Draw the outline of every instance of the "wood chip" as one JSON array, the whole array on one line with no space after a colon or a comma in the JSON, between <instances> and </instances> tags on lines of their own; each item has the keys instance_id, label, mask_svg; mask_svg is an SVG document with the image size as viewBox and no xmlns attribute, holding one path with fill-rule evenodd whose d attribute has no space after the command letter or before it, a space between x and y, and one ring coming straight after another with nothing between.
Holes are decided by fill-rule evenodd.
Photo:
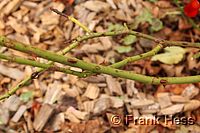
<instances>
[{"instance_id":1,"label":"wood chip","mask_svg":"<svg viewBox=\"0 0 200 133\"><path fill-rule=\"evenodd\" d=\"M158 93L157 95L157 99L159 103L161 108L164 108L169 106L172 105L170 98L169 93Z\"/></svg>"},{"instance_id":2,"label":"wood chip","mask_svg":"<svg viewBox=\"0 0 200 133\"><path fill-rule=\"evenodd\" d=\"M190 99L191 99L197 95L199 94L199 88L198 88L193 85L188 85L190 86L186 87L182 93L182 96L187 97Z\"/></svg>"},{"instance_id":3,"label":"wood chip","mask_svg":"<svg viewBox=\"0 0 200 133\"><path fill-rule=\"evenodd\" d=\"M95 55L95 62L98 64L100 64L104 62L105 60L105 58L103 56L99 55Z\"/></svg>"},{"instance_id":4,"label":"wood chip","mask_svg":"<svg viewBox=\"0 0 200 133\"><path fill-rule=\"evenodd\" d=\"M165 64L161 64L161 66L167 74L169 77L173 77L175 74L175 70L174 66Z\"/></svg>"},{"instance_id":5,"label":"wood chip","mask_svg":"<svg viewBox=\"0 0 200 133\"><path fill-rule=\"evenodd\" d=\"M50 11L51 10L49 10L45 12L40 15L40 18L43 26L48 27L48 29L50 29L49 26L56 25L59 23L59 18L60 16L55 13ZM52 8L55 8L61 12L63 11L65 7L63 6L65 5L59 2L52 2Z\"/></svg>"},{"instance_id":6,"label":"wood chip","mask_svg":"<svg viewBox=\"0 0 200 133\"><path fill-rule=\"evenodd\" d=\"M188 97L184 97L179 95L174 95L170 96L171 101L177 103L182 103L189 102L189 98Z\"/></svg>"},{"instance_id":7,"label":"wood chip","mask_svg":"<svg viewBox=\"0 0 200 133\"><path fill-rule=\"evenodd\" d=\"M88 112L83 112L78 110L71 106L72 107L70 107L66 110L69 111L76 117L81 120L87 120L89 116Z\"/></svg>"},{"instance_id":8,"label":"wood chip","mask_svg":"<svg viewBox=\"0 0 200 133\"><path fill-rule=\"evenodd\" d=\"M99 39L101 42L104 48L104 50L107 50L111 48L112 47L112 43L110 38L108 37L100 37ZM104 32L107 31L102 28L102 27L98 26L96 29L97 32Z\"/></svg>"},{"instance_id":9,"label":"wood chip","mask_svg":"<svg viewBox=\"0 0 200 133\"><path fill-rule=\"evenodd\" d=\"M4 29L5 28L5 24L3 20L1 18L0 21L0 29Z\"/></svg>"},{"instance_id":10,"label":"wood chip","mask_svg":"<svg viewBox=\"0 0 200 133\"><path fill-rule=\"evenodd\" d=\"M34 132L33 123L31 119L31 115L27 112L24 113L24 118L27 125L28 130Z\"/></svg>"},{"instance_id":11,"label":"wood chip","mask_svg":"<svg viewBox=\"0 0 200 133\"><path fill-rule=\"evenodd\" d=\"M86 101L83 103L84 109L85 111L89 113L90 113L94 110L94 106L95 102L93 101Z\"/></svg>"},{"instance_id":12,"label":"wood chip","mask_svg":"<svg viewBox=\"0 0 200 133\"><path fill-rule=\"evenodd\" d=\"M101 1L95 0L89 0L91 1L86 1L83 6L88 9L92 11L97 12L108 10L110 6L109 4Z\"/></svg>"},{"instance_id":13,"label":"wood chip","mask_svg":"<svg viewBox=\"0 0 200 133\"><path fill-rule=\"evenodd\" d=\"M77 81L75 85L80 88L83 89L85 89L88 85L88 83L82 80L79 80L78 83Z\"/></svg>"},{"instance_id":14,"label":"wood chip","mask_svg":"<svg viewBox=\"0 0 200 133\"><path fill-rule=\"evenodd\" d=\"M117 10L115 15L116 19L123 20L123 21L127 21L127 17L123 10Z\"/></svg>"},{"instance_id":15,"label":"wood chip","mask_svg":"<svg viewBox=\"0 0 200 133\"><path fill-rule=\"evenodd\" d=\"M114 2L112 1L114 0L106 0L110 5L113 9L117 9L117 8Z\"/></svg>"},{"instance_id":16,"label":"wood chip","mask_svg":"<svg viewBox=\"0 0 200 133\"><path fill-rule=\"evenodd\" d=\"M66 21L65 26L66 24L66 28L63 29L64 33L65 39L68 40L70 39L71 35L70 36L73 26L73 22L69 21Z\"/></svg>"},{"instance_id":17,"label":"wood chip","mask_svg":"<svg viewBox=\"0 0 200 133\"><path fill-rule=\"evenodd\" d=\"M8 99L7 98L3 104L3 107L6 108L11 111L17 111L17 110L19 107L21 103L21 102L20 98L16 95L14 95L10 96Z\"/></svg>"},{"instance_id":18,"label":"wood chip","mask_svg":"<svg viewBox=\"0 0 200 133\"><path fill-rule=\"evenodd\" d=\"M73 75L68 75L69 82L72 84L76 84L75 83L79 81L77 80L79 80L77 76Z\"/></svg>"},{"instance_id":19,"label":"wood chip","mask_svg":"<svg viewBox=\"0 0 200 133\"><path fill-rule=\"evenodd\" d=\"M99 98L95 103L95 106L93 112L94 114L98 114L101 113L101 112L106 110L107 109L111 107L111 103L112 104L110 99L109 98L101 97L103 98Z\"/></svg>"},{"instance_id":20,"label":"wood chip","mask_svg":"<svg viewBox=\"0 0 200 133\"><path fill-rule=\"evenodd\" d=\"M135 87L135 81L131 80L126 80L126 85L127 93L129 96L133 96L134 93L135 95L139 92L138 91Z\"/></svg>"},{"instance_id":21,"label":"wood chip","mask_svg":"<svg viewBox=\"0 0 200 133\"><path fill-rule=\"evenodd\" d=\"M8 35L7 37L14 40L21 42L25 44L30 44L30 41L28 36L17 33L16 34Z\"/></svg>"},{"instance_id":22,"label":"wood chip","mask_svg":"<svg viewBox=\"0 0 200 133\"><path fill-rule=\"evenodd\" d=\"M22 4L27 7L30 8L36 8L37 4L37 3L30 1L24 1Z\"/></svg>"},{"instance_id":23,"label":"wood chip","mask_svg":"<svg viewBox=\"0 0 200 133\"><path fill-rule=\"evenodd\" d=\"M118 108L123 107L124 103L122 98L118 97L110 96L112 97L108 97L111 99L111 104L112 102L111 106L115 108Z\"/></svg>"},{"instance_id":24,"label":"wood chip","mask_svg":"<svg viewBox=\"0 0 200 133\"><path fill-rule=\"evenodd\" d=\"M6 7L5 6L3 12L7 15L16 10L20 5L23 0L13 0L7 4Z\"/></svg>"},{"instance_id":25,"label":"wood chip","mask_svg":"<svg viewBox=\"0 0 200 133\"><path fill-rule=\"evenodd\" d=\"M11 81L11 79L6 77L7 78L3 78L0 82L1 85L5 83L10 83Z\"/></svg>"},{"instance_id":26,"label":"wood chip","mask_svg":"<svg viewBox=\"0 0 200 133\"><path fill-rule=\"evenodd\" d=\"M15 17L17 20L22 20L24 22L24 20L22 20L23 19L24 15L25 17L28 17L28 15L26 15L29 12L29 9L28 8L22 6L20 7L20 10L17 11L16 12L12 13L13 16ZM25 15L26 15L26 16ZM29 18L28 18L29 19Z\"/></svg>"},{"instance_id":27,"label":"wood chip","mask_svg":"<svg viewBox=\"0 0 200 133\"><path fill-rule=\"evenodd\" d=\"M131 107L136 108L143 108L143 107L151 105L155 103L153 100L143 99L144 100L140 99L131 99Z\"/></svg>"},{"instance_id":28,"label":"wood chip","mask_svg":"<svg viewBox=\"0 0 200 133\"><path fill-rule=\"evenodd\" d=\"M41 17L42 25L47 26L53 25L57 25L59 22L59 16L57 14L50 12L46 12L39 17Z\"/></svg>"},{"instance_id":29,"label":"wood chip","mask_svg":"<svg viewBox=\"0 0 200 133\"><path fill-rule=\"evenodd\" d=\"M38 27L33 23L30 22L28 25L28 29L29 27L32 31L33 29L33 34L32 32L33 36L32 41L36 43L39 43L41 35L46 32L43 28Z\"/></svg>"},{"instance_id":30,"label":"wood chip","mask_svg":"<svg viewBox=\"0 0 200 133\"><path fill-rule=\"evenodd\" d=\"M140 116L140 114L138 110L137 109L133 109L132 112L132 113L134 117L135 118L139 118Z\"/></svg>"},{"instance_id":31,"label":"wood chip","mask_svg":"<svg viewBox=\"0 0 200 133\"><path fill-rule=\"evenodd\" d=\"M28 108L24 105L21 105L18 110L15 114L11 119L11 121L16 122L18 122L24 113L27 109Z\"/></svg>"},{"instance_id":32,"label":"wood chip","mask_svg":"<svg viewBox=\"0 0 200 133\"><path fill-rule=\"evenodd\" d=\"M190 125L186 128L190 131L188 132L194 133L198 133L200 130L200 125L199 127L196 123L195 125Z\"/></svg>"},{"instance_id":33,"label":"wood chip","mask_svg":"<svg viewBox=\"0 0 200 133\"><path fill-rule=\"evenodd\" d=\"M182 74L182 72L184 68L184 66L176 66L175 69L175 75L176 77L180 77Z\"/></svg>"},{"instance_id":34,"label":"wood chip","mask_svg":"<svg viewBox=\"0 0 200 133\"><path fill-rule=\"evenodd\" d=\"M106 80L104 76L98 75L96 76L91 76L84 79L82 80L92 83L96 83L105 82Z\"/></svg>"},{"instance_id":35,"label":"wood chip","mask_svg":"<svg viewBox=\"0 0 200 133\"><path fill-rule=\"evenodd\" d=\"M37 131L42 131L42 129L43 129L45 125L48 121L54 112L55 111L53 107L48 104L44 104L39 111L34 120L33 125L34 129Z\"/></svg>"},{"instance_id":36,"label":"wood chip","mask_svg":"<svg viewBox=\"0 0 200 133\"><path fill-rule=\"evenodd\" d=\"M160 113L163 115L171 115L181 112L183 110L184 104L176 104L171 106L160 110Z\"/></svg>"},{"instance_id":37,"label":"wood chip","mask_svg":"<svg viewBox=\"0 0 200 133\"><path fill-rule=\"evenodd\" d=\"M100 90L100 88L95 84L89 84L87 87L86 92L85 90L84 96L85 96L91 99L95 99L99 96Z\"/></svg>"},{"instance_id":38,"label":"wood chip","mask_svg":"<svg viewBox=\"0 0 200 133\"><path fill-rule=\"evenodd\" d=\"M150 105L142 108L140 111L140 113L145 114L150 114L157 113L160 109L160 105L157 103Z\"/></svg>"},{"instance_id":39,"label":"wood chip","mask_svg":"<svg viewBox=\"0 0 200 133\"><path fill-rule=\"evenodd\" d=\"M106 78L107 85L110 93L111 95L115 94L119 95L123 95L123 92L120 84L116 79L112 78L112 76L107 75Z\"/></svg>"},{"instance_id":40,"label":"wood chip","mask_svg":"<svg viewBox=\"0 0 200 133\"><path fill-rule=\"evenodd\" d=\"M22 79L24 76L24 72L23 72L16 68L10 68L1 64L0 65L0 73L13 79L18 80Z\"/></svg>"},{"instance_id":41,"label":"wood chip","mask_svg":"<svg viewBox=\"0 0 200 133\"><path fill-rule=\"evenodd\" d=\"M159 1L155 4L162 8L167 8L171 7L171 6L170 2L163 0Z\"/></svg>"},{"instance_id":42,"label":"wood chip","mask_svg":"<svg viewBox=\"0 0 200 133\"><path fill-rule=\"evenodd\" d=\"M198 100L191 100L191 101L185 104L184 106L184 110L182 111L192 111L198 109L200 106L200 101Z\"/></svg>"},{"instance_id":43,"label":"wood chip","mask_svg":"<svg viewBox=\"0 0 200 133\"><path fill-rule=\"evenodd\" d=\"M112 43L110 38L108 37L101 37L99 38L104 48L104 50L108 50L112 47Z\"/></svg>"},{"instance_id":44,"label":"wood chip","mask_svg":"<svg viewBox=\"0 0 200 133\"><path fill-rule=\"evenodd\" d=\"M64 75L64 73L60 72L54 72L53 78L58 80L62 78Z\"/></svg>"},{"instance_id":45,"label":"wood chip","mask_svg":"<svg viewBox=\"0 0 200 133\"><path fill-rule=\"evenodd\" d=\"M55 81L52 85L51 83L47 91L44 99L44 103L52 104L59 99L61 95L60 96L61 92L61 87L60 83L56 82Z\"/></svg>"},{"instance_id":46,"label":"wood chip","mask_svg":"<svg viewBox=\"0 0 200 133\"><path fill-rule=\"evenodd\" d=\"M6 107L5 109L1 104L0 106L0 125L5 124L7 124L9 120L10 116L9 111Z\"/></svg>"},{"instance_id":47,"label":"wood chip","mask_svg":"<svg viewBox=\"0 0 200 133\"><path fill-rule=\"evenodd\" d=\"M50 122L48 126L50 130L54 131L55 132L61 130L62 126L61 128L62 124L64 124L65 120L64 113L60 113L56 115L55 116Z\"/></svg>"},{"instance_id":48,"label":"wood chip","mask_svg":"<svg viewBox=\"0 0 200 133\"><path fill-rule=\"evenodd\" d=\"M74 97L79 96L80 93L79 92L78 88L75 86L74 86L71 88L68 87L70 86L66 86L63 88L66 94L67 95L71 97Z\"/></svg>"},{"instance_id":49,"label":"wood chip","mask_svg":"<svg viewBox=\"0 0 200 133\"><path fill-rule=\"evenodd\" d=\"M103 45L100 43L95 43L91 45L90 44L86 44L81 47L81 50L85 52L92 53L98 53L99 51L103 51L104 49Z\"/></svg>"},{"instance_id":50,"label":"wood chip","mask_svg":"<svg viewBox=\"0 0 200 133\"><path fill-rule=\"evenodd\" d=\"M76 123L80 123L80 121L77 117L73 115L71 111L66 111L65 114L66 117L65 118L69 120L71 122Z\"/></svg>"},{"instance_id":51,"label":"wood chip","mask_svg":"<svg viewBox=\"0 0 200 133\"><path fill-rule=\"evenodd\" d=\"M1 0L0 5L0 10L4 8L3 7L11 0Z\"/></svg>"},{"instance_id":52,"label":"wood chip","mask_svg":"<svg viewBox=\"0 0 200 133\"><path fill-rule=\"evenodd\" d=\"M82 112L78 110L77 111L74 107L70 106L72 107L69 107L65 113L67 119L71 121L72 122L79 123L81 119L82 120L87 120L89 116L89 113L87 112Z\"/></svg>"}]
</instances>

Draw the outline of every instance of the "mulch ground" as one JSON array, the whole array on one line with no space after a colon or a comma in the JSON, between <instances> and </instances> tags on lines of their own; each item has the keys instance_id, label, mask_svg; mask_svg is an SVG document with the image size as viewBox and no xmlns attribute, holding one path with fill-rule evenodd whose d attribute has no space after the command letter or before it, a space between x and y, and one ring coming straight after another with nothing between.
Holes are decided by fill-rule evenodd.
<instances>
[{"instance_id":1,"label":"mulch ground","mask_svg":"<svg viewBox=\"0 0 200 133\"><path fill-rule=\"evenodd\" d=\"M82 79L72 75L68 75L58 72L52 72L46 71L36 79L29 85L18 90L16 94L0 103L0 132L52 132L75 133L99 133L103 132L110 133L134 133L169 133L187 133L189 132L196 133L200 132L200 83L193 84L171 85L147 85L133 81L102 74ZM65 18L51 11L50 8L54 8L77 19L92 31L101 32L116 29L120 29L125 23L131 29L157 37L162 39L194 42L198 42L200 34L199 30L193 28L186 18L182 16L177 6L169 0L159 0L155 2L140 0L76 0L72 4L65 0L0 0L0 35L4 35L9 38L43 49L57 52L70 44L66 43L77 37L85 34L81 28ZM124 42L125 35L115 37L104 37L92 39L81 43L80 45L69 53L67 55L76 57L88 62L110 64L121 60L127 57L143 53L152 49L156 45L148 40L140 38ZM153 61L149 58L128 64L121 69L152 76L167 76L176 77L194 75L200 74L200 63L198 59L193 59L192 56L200 50L193 48L185 48L186 54L179 63L171 65L165 64L158 61ZM35 71L34 67L21 65L15 63L0 61L0 94L4 93L21 81L21 80ZM46 60L24 54L4 47L0 47L0 52L28 58L43 62L47 62ZM149 20L149 15L139 16L144 9L147 9L151 15L150 19L156 20L156 24ZM198 25L200 16L193 19ZM74 70L80 70L76 68L70 68ZM58 63L57 66L64 66Z\"/></svg>"}]
</instances>

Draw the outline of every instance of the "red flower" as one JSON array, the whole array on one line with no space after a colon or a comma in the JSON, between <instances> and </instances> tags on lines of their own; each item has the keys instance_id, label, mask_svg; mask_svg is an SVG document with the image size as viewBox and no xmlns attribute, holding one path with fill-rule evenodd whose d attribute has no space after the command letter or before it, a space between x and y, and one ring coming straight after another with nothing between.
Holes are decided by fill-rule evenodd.
<instances>
[{"instance_id":1,"label":"red flower","mask_svg":"<svg viewBox=\"0 0 200 133\"><path fill-rule=\"evenodd\" d=\"M198 0L191 0L190 3L187 4L184 8L184 12L186 16L191 17L195 17L198 13L200 6L200 4Z\"/></svg>"}]
</instances>

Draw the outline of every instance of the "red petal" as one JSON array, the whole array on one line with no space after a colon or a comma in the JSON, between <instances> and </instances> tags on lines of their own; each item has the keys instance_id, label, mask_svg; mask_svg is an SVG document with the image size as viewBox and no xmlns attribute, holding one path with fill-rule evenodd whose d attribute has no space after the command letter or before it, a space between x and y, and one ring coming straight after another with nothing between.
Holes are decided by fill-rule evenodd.
<instances>
[{"instance_id":1,"label":"red petal","mask_svg":"<svg viewBox=\"0 0 200 133\"><path fill-rule=\"evenodd\" d=\"M192 10L186 6L184 9L184 12L186 16L191 17L195 17L198 13L198 9L192 9Z\"/></svg>"},{"instance_id":2,"label":"red petal","mask_svg":"<svg viewBox=\"0 0 200 133\"><path fill-rule=\"evenodd\" d=\"M193 9L198 9L200 6L200 4L198 0L193 0L189 3Z\"/></svg>"},{"instance_id":3,"label":"red petal","mask_svg":"<svg viewBox=\"0 0 200 133\"><path fill-rule=\"evenodd\" d=\"M195 17L198 13L198 11L200 7L200 2L199 4L198 0L192 0L191 2L184 7L184 12L186 16L191 17Z\"/></svg>"}]
</instances>

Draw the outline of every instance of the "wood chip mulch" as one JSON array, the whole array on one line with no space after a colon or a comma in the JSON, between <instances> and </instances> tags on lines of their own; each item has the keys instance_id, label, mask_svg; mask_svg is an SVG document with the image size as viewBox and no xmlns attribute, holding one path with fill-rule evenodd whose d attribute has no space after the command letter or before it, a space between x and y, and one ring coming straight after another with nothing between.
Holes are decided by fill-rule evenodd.
<instances>
[{"instance_id":1,"label":"wood chip mulch","mask_svg":"<svg viewBox=\"0 0 200 133\"><path fill-rule=\"evenodd\" d=\"M200 132L200 83L195 84L173 85L160 86L146 85L130 80L118 78L103 74L82 79L72 75L68 75L58 72L49 72L47 71L29 85L18 90L16 94L0 103L0 132L52 132L75 133L99 133L108 132L115 133L119 132L126 133L162 133L168 132L183 133L196 133ZM165 39L193 41L199 33L186 30L192 27L179 16L176 20L167 19L167 16L163 16L164 11L175 10L174 5L166 0L160 0L153 4L149 1L137 0L76 0L74 4L70 4L63 0L0 0L0 35L4 35L8 37L42 49L46 49L55 52L67 46L66 42L84 34L84 31L67 19L54 13L49 9L52 7L62 12L73 16L93 31L101 32L106 31L110 23L122 24L124 23L131 24L139 13L144 7L151 9L154 16L162 19L166 25L162 30L152 35ZM120 54L115 50L117 46L120 46L122 36L117 37L102 37L86 41L82 43L68 55L77 57L89 62L99 63L122 60L126 57L142 53L153 47L152 43L141 39L134 44L134 50L125 54ZM190 59L197 49L187 48L187 56L182 63L176 65L154 64L148 59L128 64L124 69L129 70L148 75L171 76L180 76L196 74L200 69L200 62ZM34 72L35 68L14 63L0 61L0 94L4 93L10 88L15 85L24 78ZM2 47L0 47L0 52L4 52L28 58L34 58L25 54ZM148 24L144 23L136 30L149 34L148 29ZM171 21L176 21L176 28L172 27ZM159 120L159 123L154 124L156 116ZM47 61L37 58L35 59L39 61L45 62ZM147 122L138 121L147 119L151 120ZM139 119L135 122L134 119Z\"/></svg>"}]
</instances>

